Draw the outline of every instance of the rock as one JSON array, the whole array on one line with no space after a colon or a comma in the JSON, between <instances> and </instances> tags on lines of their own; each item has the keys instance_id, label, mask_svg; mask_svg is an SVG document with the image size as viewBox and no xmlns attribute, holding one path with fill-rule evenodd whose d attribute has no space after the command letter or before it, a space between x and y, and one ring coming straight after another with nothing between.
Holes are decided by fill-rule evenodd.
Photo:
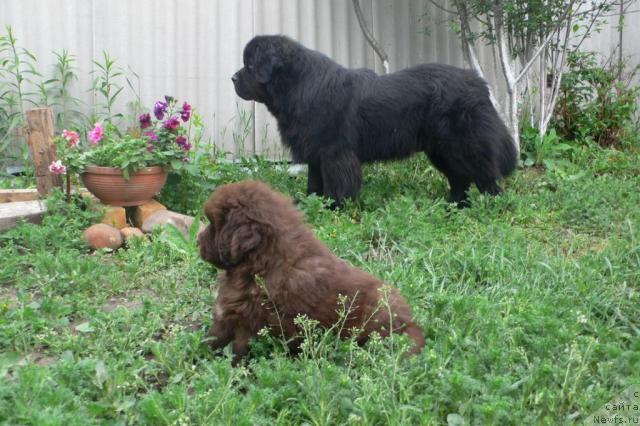
<instances>
[{"instance_id":1,"label":"rock","mask_svg":"<svg viewBox=\"0 0 640 426\"><path fill-rule=\"evenodd\" d=\"M126 211L124 207L110 206L105 206L105 212L103 217L101 223L105 224L110 225L118 229L127 228Z\"/></svg>"},{"instance_id":2,"label":"rock","mask_svg":"<svg viewBox=\"0 0 640 426\"><path fill-rule=\"evenodd\" d=\"M144 233L151 233L156 226L163 226L167 224L172 224L178 228L183 235L187 236L194 219L193 217L174 212L167 210L159 210L148 217L143 224L141 228ZM199 232L205 228L204 224L200 222Z\"/></svg>"},{"instance_id":3,"label":"rock","mask_svg":"<svg viewBox=\"0 0 640 426\"><path fill-rule=\"evenodd\" d=\"M121 229L120 228L120 232L125 241L129 241L132 238L139 238L144 236L144 234L139 228L133 227L126 227Z\"/></svg>"},{"instance_id":4,"label":"rock","mask_svg":"<svg viewBox=\"0 0 640 426\"><path fill-rule=\"evenodd\" d=\"M152 200L142 205L134 207L133 216L133 222L135 226L141 228L144 222L153 214L158 211L162 210L166 210L166 207L160 203L154 200Z\"/></svg>"},{"instance_id":5,"label":"rock","mask_svg":"<svg viewBox=\"0 0 640 426\"><path fill-rule=\"evenodd\" d=\"M90 247L94 249L99 249L103 248L116 249L122 245L123 241L122 235L118 229L112 226L104 224L96 224L86 229L84 233L85 239Z\"/></svg>"}]
</instances>

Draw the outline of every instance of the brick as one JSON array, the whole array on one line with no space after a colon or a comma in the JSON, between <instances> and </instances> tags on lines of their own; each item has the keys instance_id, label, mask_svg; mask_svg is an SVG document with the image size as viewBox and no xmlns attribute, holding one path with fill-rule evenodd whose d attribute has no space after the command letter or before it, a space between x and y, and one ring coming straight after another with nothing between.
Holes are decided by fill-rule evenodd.
<instances>
[{"instance_id":1,"label":"brick","mask_svg":"<svg viewBox=\"0 0 640 426\"><path fill-rule=\"evenodd\" d=\"M105 213L101 221L101 223L109 225L114 227L120 229L124 228L128 226L126 216L126 211L124 207L110 206L104 206L105 210Z\"/></svg>"},{"instance_id":2,"label":"brick","mask_svg":"<svg viewBox=\"0 0 640 426\"><path fill-rule=\"evenodd\" d=\"M166 207L160 203L152 199L151 201L139 206L134 208L133 217L133 222L136 227L141 228L146 219L154 213L161 210L166 210Z\"/></svg>"}]
</instances>

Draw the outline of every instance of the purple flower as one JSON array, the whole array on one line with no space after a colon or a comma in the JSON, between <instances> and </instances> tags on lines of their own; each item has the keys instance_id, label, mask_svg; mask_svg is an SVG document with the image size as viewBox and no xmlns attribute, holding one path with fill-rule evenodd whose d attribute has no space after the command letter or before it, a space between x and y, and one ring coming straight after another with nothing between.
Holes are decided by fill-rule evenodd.
<instances>
[{"instance_id":1,"label":"purple flower","mask_svg":"<svg viewBox=\"0 0 640 426\"><path fill-rule=\"evenodd\" d=\"M141 130L152 126L151 117L149 113L145 113L145 114L140 115L139 120Z\"/></svg>"},{"instance_id":2,"label":"purple flower","mask_svg":"<svg viewBox=\"0 0 640 426\"><path fill-rule=\"evenodd\" d=\"M145 132L145 134L152 142L156 142L158 139L157 135L152 131L149 131Z\"/></svg>"},{"instance_id":3,"label":"purple flower","mask_svg":"<svg viewBox=\"0 0 640 426\"><path fill-rule=\"evenodd\" d=\"M155 117L159 120L163 119L168 107L168 103L159 101L155 103L154 108L154 113Z\"/></svg>"},{"instance_id":4,"label":"purple flower","mask_svg":"<svg viewBox=\"0 0 640 426\"><path fill-rule=\"evenodd\" d=\"M177 137L175 141L184 151L188 151L190 150L192 146L191 145L184 136L181 135Z\"/></svg>"},{"instance_id":5,"label":"purple flower","mask_svg":"<svg viewBox=\"0 0 640 426\"><path fill-rule=\"evenodd\" d=\"M180 124L180 123L177 117L173 116L172 116L164 122L164 127L169 130L174 130L178 128Z\"/></svg>"},{"instance_id":6,"label":"purple flower","mask_svg":"<svg viewBox=\"0 0 640 426\"><path fill-rule=\"evenodd\" d=\"M191 108L193 107L186 102L184 102L183 105L181 113L181 118L183 122L187 122L189 120L191 113Z\"/></svg>"}]
</instances>

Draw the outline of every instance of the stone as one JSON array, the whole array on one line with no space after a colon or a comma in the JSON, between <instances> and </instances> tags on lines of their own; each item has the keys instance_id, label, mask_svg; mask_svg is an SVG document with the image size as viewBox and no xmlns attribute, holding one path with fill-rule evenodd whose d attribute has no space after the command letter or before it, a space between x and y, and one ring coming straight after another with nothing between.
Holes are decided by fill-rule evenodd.
<instances>
[{"instance_id":1,"label":"stone","mask_svg":"<svg viewBox=\"0 0 640 426\"><path fill-rule=\"evenodd\" d=\"M105 212L100 222L114 227L120 229L124 228L128 226L126 216L126 211L124 207L112 206L108 206L104 205Z\"/></svg>"},{"instance_id":2,"label":"stone","mask_svg":"<svg viewBox=\"0 0 640 426\"><path fill-rule=\"evenodd\" d=\"M167 224L171 224L177 227L183 235L187 236L189 229L194 221L193 217L174 212L167 210L158 210L146 219L141 228L144 233L151 233L156 226L163 226ZM204 223L200 223L199 232L201 232L205 227Z\"/></svg>"},{"instance_id":3,"label":"stone","mask_svg":"<svg viewBox=\"0 0 640 426\"><path fill-rule=\"evenodd\" d=\"M118 229L109 225L100 223L102 224L96 224L91 226L84 231L85 240L91 248L96 249L106 248L115 250L123 244L123 237Z\"/></svg>"},{"instance_id":4,"label":"stone","mask_svg":"<svg viewBox=\"0 0 640 426\"><path fill-rule=\"evenodd\" d=\"M135 206L132 217L134 225L139 228L141 228L144 222L152 215L156 212L164 210L166 211L166 207L160 203L152 199L151 201L139 206Z\"/></svg>"},{"instance_id":5,"label":"stone","mask_svg":"<svg viewBox=\"0 0 640 426\"><path fill-rule=\"evenodd\" d=\"M122 236L127 243L131 238L139 238L144 236L144 234L139 228L133 227L126 227L121 229L120 230Z\"/></svg>"}]
</instances>

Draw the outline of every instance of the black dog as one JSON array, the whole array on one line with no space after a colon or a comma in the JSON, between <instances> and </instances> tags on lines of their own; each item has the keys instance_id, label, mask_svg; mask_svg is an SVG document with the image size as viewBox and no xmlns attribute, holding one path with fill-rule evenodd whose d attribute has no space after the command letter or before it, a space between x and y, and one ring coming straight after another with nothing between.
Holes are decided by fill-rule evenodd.
<instances>
[{"instance_id":1,"label":"black dog","mask_svg":"<svg viewBox=\"0 0 640 426\"><path fill-rule=\"evenodd\" d=\"M473 71L440 64L423 64L387 75L379 76L372 71L346 69L319 52L308 49L286 36L256 36L246 45L243 56L244 67L231 77L240 98L264 103L277 120L283 143L290 148L295 162L309 164L308 192L331 197L339 207L346 198L355 198L362 184L361 163L406 157L417 151L424 151L438 170L446 175L451 187L450 200L462 207L468 205L468 191L472 182L484 193L495 195L502 191L497 181L514 170L517 160L517 152L509 132L491 103L486 82Z\"/></svg>"}]
</instances>

